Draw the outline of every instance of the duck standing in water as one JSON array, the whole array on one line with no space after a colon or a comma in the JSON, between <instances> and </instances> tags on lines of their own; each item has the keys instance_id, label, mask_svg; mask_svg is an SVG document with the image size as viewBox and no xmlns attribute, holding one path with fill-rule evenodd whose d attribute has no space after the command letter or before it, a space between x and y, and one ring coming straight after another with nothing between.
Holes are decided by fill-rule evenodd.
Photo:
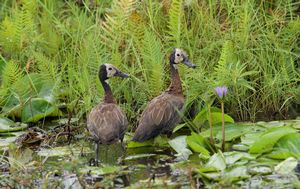
<instances>
[{"instance_id":1,"label":"duck standing in water","mask_svg":"<svg viewBox=\"0 0 300 189\"><path fill-rule=\"evenodd\" d=\"M128 126L128 122L126 116L120 108L116 103L109 85L107 82L108 79L112 77L119 77L126 78L130 76L122 72L112 65L110 64L104 64L100 66L99 73L99 78L102 85L105 93L104 97L104 101L93 108L90 113L87 120L87 127L89 131L96 143L96 164L98 164L99 150L99 144L111 144L116 142L120 140L123 147L123 138L126 130Z\"/></svg>"},{"instance_id":2,"label":"duck standing in water","mask_svg":"<svg viewBox=\"0 0 300 189\"><path fill-rule=\"evenodd\" d=\"M143 112L140 119L139 124L134 134L133 141L141 142L155 137L161 133L168 132L172 131L180 119L180 114L183 110L184 103L184 99L180 77L177 69L177 65L181 63L191 68L196 68L196 65L192 64L189 60L187 55L182 49L175 48L170 56L171 83L168 89L160 95L151 100Z\"/></svg>"}]
</instances>

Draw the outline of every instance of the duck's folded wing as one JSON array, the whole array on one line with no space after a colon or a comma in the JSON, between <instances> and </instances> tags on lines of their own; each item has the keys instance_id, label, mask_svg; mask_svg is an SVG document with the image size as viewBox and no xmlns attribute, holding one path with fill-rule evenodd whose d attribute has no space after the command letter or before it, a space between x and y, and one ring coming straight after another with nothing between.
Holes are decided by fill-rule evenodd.
<instances>
[{"instance_id":1,"label":"duck's folded wing","mask_svg":"<svg viewBox=\"0 0 300 189\"><path fill-rule=\"evenodd\" d=\"M162 95L153 99L148 105L145 109L141 116L138 127L133 138L134 141L144 141L148 139L152 138L158 135L164 128L169 126L173 121L173 120L178 118L178 111L181 111L182 108L184 103L183 104L183 99L177 98L173 98L173 96L166 95Z\"/></svg>"}]
</instances>

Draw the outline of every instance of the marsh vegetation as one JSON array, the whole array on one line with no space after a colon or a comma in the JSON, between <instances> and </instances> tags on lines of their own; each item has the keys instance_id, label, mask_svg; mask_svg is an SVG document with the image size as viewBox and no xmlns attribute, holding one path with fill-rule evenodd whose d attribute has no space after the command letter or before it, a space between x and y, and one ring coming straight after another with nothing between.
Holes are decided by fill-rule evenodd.
<instances>
[{"instance_id":1,"label":"marsh vegetation","mask_svg":"<svg viewBox=\"0 0 300 189\"><path fill-rule=\"evenodd\" d=\"M300 2L291 0L247 0L243 1L209 0L200 1L186 0L141 1L130 0L0 0L0 186L8 188L201 188L299 188L300 124ZM175 47L184 49L196 69L192 69L179 65L178 69L185 99L181 120L172 131L171 136L160 135L146 142L134 142L132 139L142 113L151 99L160 95L170 84L169 56ZM100 147L100 165L95 167L93 142L87 129L87 117L92 108L102 101L104 93L98 77L99 66L106 63L112 64L131 76L123 80L116 78L109 81L115 100L125 114L129 123L124 139L125 151L119 143Z\"/></svg>"}]
</instances>

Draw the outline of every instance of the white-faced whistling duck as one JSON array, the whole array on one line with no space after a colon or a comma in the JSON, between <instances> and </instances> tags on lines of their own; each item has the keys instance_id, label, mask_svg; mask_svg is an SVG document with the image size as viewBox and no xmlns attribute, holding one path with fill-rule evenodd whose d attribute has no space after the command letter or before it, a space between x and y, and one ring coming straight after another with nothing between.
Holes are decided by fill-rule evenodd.
<instances>
[{"instance_id":1,"label":"white-faced whistling duck","mask_svg":"<svg viewBox=\"0 0 300 189\"><path fill-rule=\"evenodd\" d=\"M139 124L135 132L134 136L132 140L135 141L141 142L155 137L161 133L166 133L171 132L180 119L180 114L183 110L184 102L184 98L181 83L180 77L177 68L178 64L182 63L191 68L195 68L197 66L190 62L186 53L182 49L175 48L171 54L169 59L170 61L171 83L168 89L160 95L151 100L143 112L139 121Z\"/></svg>"},{"instance_id":2,"label":"white-faced whistling duck","mask_svg":"<svg viewBox=\"0 0 300 189\"><path fill-rule=\"evenodd\" d=\"M120 140L123 147L123 138L126 130L128 126L128 122L125 115L116 103L109 85L107 82L108 79L112 77L119 77L126 78L130 76L122 72L112 65L110 64L104 64L100 66L99 73L99 78L105 92L104 101L93 108L90 113L87 120L87 127L89 131L96 143L96 164L98 164L99 144L111 144L116 142Z\"/></svg>"}]
</instances>

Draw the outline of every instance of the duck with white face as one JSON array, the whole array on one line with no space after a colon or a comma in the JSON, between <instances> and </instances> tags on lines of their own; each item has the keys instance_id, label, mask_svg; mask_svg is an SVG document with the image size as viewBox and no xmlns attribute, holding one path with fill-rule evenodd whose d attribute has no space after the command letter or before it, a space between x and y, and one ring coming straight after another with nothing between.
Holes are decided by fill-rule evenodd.
<instances>
[{"instance_id":1,"label":"duck with white face","mask_svg":"<svg viewBox=\"0 0 300 189\"><path fill-rule=\"evenodd\" d=\"M177 65L182 63L183 64L191 68L196 68L196 65L191 63L188 58L188 56L186 52L181 49L177 48L176 47L173 51L173 52L170 56L170 63L173 65Z\"/></svg>"},{"instance_id":2,"label":"duck with white face","mask_svg":"<svg viewBox=\"0 0 300 189\"><path fill-rule=\"evenodd\" d=\"M180 120L180 115L183 111L184 103L184 99L180 77L177 69L177 65L182 64L186 65L190 68L196 68L196 65L191 63L188 58L187 54L182 49L176 48L170 55L169 62L170 60L171 83L168 89L160 95L151 100L148 104L143 112L139 121L139 124L134 134L133 141L142 142L149 139L153 138L162 133L171 133L173 129Z\"/></svg>"},{"instance_id":3,"label":"duck with white face","mask_svg":"<svg viewBox=\"0 0 300 189\"><path fill-rule=\"evenodd\" d=\"M117 77L126 78L130 76L122 72L112 65L110 64L104 64L100 66L99 73L99 79L103 87L105 93L103 102L94 107L89 114L87 121L87 127L89 131L96 143L96 164L98 164L99 150L99 144L111 144L116 142L120 140L123 147L123 141L124 135L128 126L128 122L126 116L120 108L116 103L109 85L107 82L107 80L113 77Z\"/></svg>"}]
</instances>

